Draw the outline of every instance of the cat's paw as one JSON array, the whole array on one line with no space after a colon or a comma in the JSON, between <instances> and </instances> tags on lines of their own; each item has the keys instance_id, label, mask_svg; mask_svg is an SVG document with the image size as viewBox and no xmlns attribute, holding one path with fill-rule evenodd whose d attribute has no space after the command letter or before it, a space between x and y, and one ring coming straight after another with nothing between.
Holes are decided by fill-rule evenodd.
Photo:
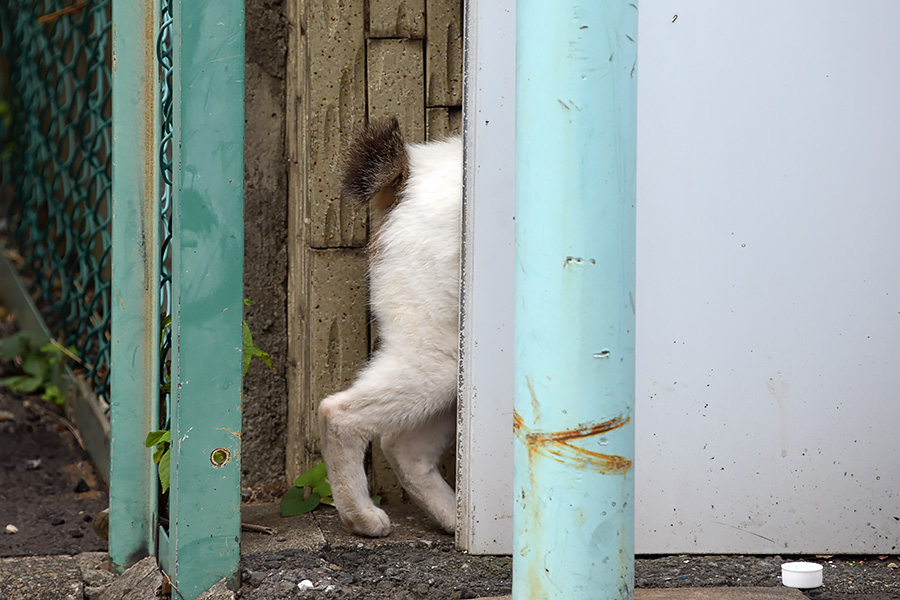
<instances>
[{"instance_id":1,"label":"cat's paw","mask_svg":"<svg viewBox=\"0 0 900 600\"><path fill-rule=\"evenodd\" d=\"M439 518L438 520L439 524L443 530L447 533L451 534L455 534L457 525L455 512L450 518Z\"/></svg>"},{"instance_id":2,"label":"cat's paw","mask_svg":"<svg viewBox=\"0 0 900 600\"><path fill-rule=\"evenodd\" d=\"M362 510L356 511L352 515L340 513L340 517L345 526L353 532L357 534L369 537L382 537L386 536L390 533L391 525L388 515L381 509L373 505Z\"/></svg>"}]
</instances>

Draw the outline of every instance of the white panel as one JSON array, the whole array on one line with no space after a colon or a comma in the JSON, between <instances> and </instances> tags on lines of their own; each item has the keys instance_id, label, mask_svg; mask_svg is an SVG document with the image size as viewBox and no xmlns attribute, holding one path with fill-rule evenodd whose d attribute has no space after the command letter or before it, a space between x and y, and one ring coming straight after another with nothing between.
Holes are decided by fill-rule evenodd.
<instances>
[{"instance_id":1,"label":"white panel","mask_svg":"<svg viewBox=\"0 0 900 600\"><path fill-rule=\"evenodd\" d=\"M900 545L900 463L897 459L900 396L900 118L900 3L892 1L846 2L795 1L717 2L644 0L640 6L637 303L637 552L699 552L895 553Z\"/></svg>"},{"instance_id":2,"label":"white panel","mask_svg":"<svg viewBox=\"0 0 900 600\"><path fill-rule=\"evenodd\" d=\"M511 553L512 545L512 464L514 243L515 52L515 0L466 1L465 104L464 108L465 174L461 331L461 358L457 494L460 510L457 545L475 554Z\"/></svg>"}]
</instances>

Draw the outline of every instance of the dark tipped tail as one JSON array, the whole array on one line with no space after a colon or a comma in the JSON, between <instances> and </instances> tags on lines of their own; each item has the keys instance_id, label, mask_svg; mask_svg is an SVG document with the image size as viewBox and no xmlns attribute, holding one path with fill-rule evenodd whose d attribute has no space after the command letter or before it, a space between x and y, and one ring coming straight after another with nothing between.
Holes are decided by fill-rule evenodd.
<instances>
[{"instance_id":1,"label":"dark tipped tail","mask_svg":"<svg viewBox=\"0 0 900 600\"><path fill-rule=\"evenodd\" d=\"M396 118L390 120L369 124L359 134L345 153L343 161L342 196L351 201L362 203L372 201L373 208L386 212L395 202L408 174L408 156L405 143Z\"/></svg>"}]
</instances>

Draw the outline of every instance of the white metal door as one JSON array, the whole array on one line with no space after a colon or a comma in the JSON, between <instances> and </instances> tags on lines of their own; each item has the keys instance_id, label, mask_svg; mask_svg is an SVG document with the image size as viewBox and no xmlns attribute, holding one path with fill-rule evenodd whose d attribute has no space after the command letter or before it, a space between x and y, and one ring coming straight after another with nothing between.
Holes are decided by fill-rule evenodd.
<instances>
[{"instance_id":1,"label":"white metal door","mask_svg":"<svg viewBox=\"0 0 900 600\"><path fill-rule=\"evenodd\" d=\"M900 466L896 456L900 416L900 251L900 35L900 4L891 1L705 2L641 2L639 54L639 147L638 158L636 543L639 552L831 552L893 553L900 544Z\"/></svg>"},{"instance_id":2,"label":"white metal door","mask_svg":"<svg viewBox=\"0 0 900 600\"><path fill-rule=\"evenodd\" d=\"M895 439L900 428L900 166L900 4L892 1L706 2L640 2L638 144L636 550L640 553L706 552L895 553L900 545L900 467ZM511 551L512 261L511 218L512 148L514 9L509 1L490 8L468 1L469 34L482 51L467 59L467 209L460 454L461 546L478 553Z\"/></svg>"}]
</instances>

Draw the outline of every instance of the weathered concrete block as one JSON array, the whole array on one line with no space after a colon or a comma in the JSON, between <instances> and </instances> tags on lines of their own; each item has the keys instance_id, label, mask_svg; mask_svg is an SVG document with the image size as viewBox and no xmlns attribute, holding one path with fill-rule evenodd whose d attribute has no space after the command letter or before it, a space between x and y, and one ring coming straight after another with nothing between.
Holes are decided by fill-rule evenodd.
<instances>
[{"instance_id":1,"label":"weathered concrete block","mask_svg":"<svg viewBox=\"0 0 900 600\"><path fill-rule=\"evenodd\" d=\"M330 394L349 386L366 359L368 348L367 321L367 269L365 251L361 249L309 249L305 255L307 284L300 292L298 313L305 319L306 328L300 338L294 342L300 349L296 356L296 383L300 386L290 398L291 444L289 448L288 477L291 481L298 474L321 459L320 440L316 415L319 402Z\"/></svg>"},{"instance_id":2,"label":"weathered concrete block","mask_svg":"<svg viewBox=\"0 0 900 600\"><path fill-rule=\"evenodd\" d=\"M440 140L453 135L459 135L462 131L462 111L461 107L438 107L426 109L427 122L426 127L427 140Z\"/></svg>"},{"instance_id":3,"label":"weathered concrete block","mask_svg":"<svg viewBox=\"0 0 900 600\"><path fill-rule=\"evenodd\" d=\"M365 246L366 237L366 209L340 202L340 187L337 160L352 135L364 122L366 114L364 0L345 0L339 3L328 0L310 0L305 22L308 98L307 112L298 116L306 121L306 156L298 157L306 162L309 245L316 248Z\"/></svg>"},{"instance_id":4,"label":"weathered concrete block","mask_svg":"<svg viewBox=\"0 0 900 600\"><path fill-rule=\"evenodd\" d=\"M425 138L425 109L423 83L423 46L421 40L391 39L370 39L368 43L369 119L373 120L397 116L406 140L413 142L422 142Z\"/></svg>"},{"instance_id":5,"label":"weathered concrete block","mask_svg":"<svg viewBox=\"0 0 900 600\"><path fill-rule=\"evenodd\" d=\"M310 307L315 316L311 320L310 338L311 360L311 392L317 403L327 396L349 386L366 359L368 347L367 332L367 267L365 251L356 249L316 250L311 253L311 266Z\"/></svg>"},{"instance_id":6,"label":"weathered concrete block","mask_svg":"<svg viewBox=\"0 0 900 600\"><path fill-rule=\"evenodd\" d=\"M380 440L376 440L372 445L371 460L371 470L372 492L381 496L384 503L391 504L409 503L410 499L401 485L380 447Z\"/></svg>"},{"instance_id":7,"label":"weathered concrete block","mask_svg":"<svg viewBox=\"0 0 900 600\"><path fill-rule=\"evenodd\" d=\"M427 102L428 106L458 106L462 104L462 65L463 59L462 36L462 0L427 0L427 41L426 64Z\"/></svg>"},{"instance_id":8,"label":"weathered concrete block","mask_svg":"<svg viewBox=\"0 0 900 600\"><path fill-rule=\"evenodd\" d=\"M423 38L425 34L425 0L369 0L369 38Z\"/></svg>"}]
</instances>

